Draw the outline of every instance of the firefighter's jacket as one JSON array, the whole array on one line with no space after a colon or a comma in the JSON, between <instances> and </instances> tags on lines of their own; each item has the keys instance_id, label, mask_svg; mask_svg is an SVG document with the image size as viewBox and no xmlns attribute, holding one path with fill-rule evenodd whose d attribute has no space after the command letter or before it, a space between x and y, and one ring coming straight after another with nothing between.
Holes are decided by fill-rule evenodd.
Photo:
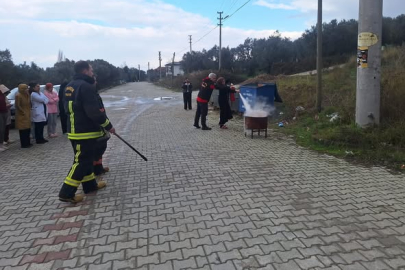
<instances>
[{"instance_id":1,"label":"firefighter's jacket","mask_svg":"<svg viewBox=\"0 0 405 270\"><path fill-rule=\"evenodd\" d=\"M68 138L72 140L78 140L95 139L104 135L103 128L109 130L113 127L103 110L100 110L100 105L96 90L94 83L94 79L84 74L76 74L71 82L66 86L65 90L64 107L67 117Z\"/></svg>"}]
</instances>

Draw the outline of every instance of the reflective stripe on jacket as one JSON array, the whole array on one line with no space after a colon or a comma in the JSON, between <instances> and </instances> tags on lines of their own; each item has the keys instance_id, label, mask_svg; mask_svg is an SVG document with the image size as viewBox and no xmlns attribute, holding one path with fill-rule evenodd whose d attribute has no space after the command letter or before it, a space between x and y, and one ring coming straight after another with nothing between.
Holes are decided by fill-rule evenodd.
<instances>
[{"instance_id":1,"label":"reflective stripe on jacket","mask_svg":"<svg viewBox=\"0 0 405 270\"><path fill-rule=\"evenodd\" d=\"M66 86L63 100L64 104L64 108L67 115L68 138L72 140L81 140L98 138L104 135L103 129L110 130L112 126L104 111L103 113L100 109L99 101L94 83L94 79L84 74L76 74L72 82L71 82Z\"/></svg>"}]
</instances>

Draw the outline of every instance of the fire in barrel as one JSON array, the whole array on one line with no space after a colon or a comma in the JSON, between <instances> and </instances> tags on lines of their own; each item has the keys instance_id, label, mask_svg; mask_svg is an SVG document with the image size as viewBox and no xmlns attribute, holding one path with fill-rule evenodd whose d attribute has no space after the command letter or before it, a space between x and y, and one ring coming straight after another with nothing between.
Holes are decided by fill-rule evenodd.
<instances>
[{"instance_id":1,"label":"fire in barrel","mask_svg":"<svg viewBox=\"0 0 405 270\"><path fill-rule=\"evenodd\" d=\"M282 102L279 96L277 91L277 87L275 83L258 83L254 84L241 85L240 89L240 96L241 100L239 110L240 112L244 112L244 123L245 137L249 131L253 139L253 133L258 133L259 136L261 132L264 132L266 139L267 137L268 117L274 110L274 101Z\"/></svg>"},{"instance_id":2,"label":"fire in barrel","mask_svg":"<svg viewBox=\"0 0 405 270\"><path fill-rule=\"evenodd\" d=\"M264 111L253 111L248 114L244 114L244 123L245 137L250 130L251 136L253 139L253 132L257 132L259 136L261 132L265 132L265 138L267 138L268 118L268 113Z\"/></svg>"}]
</instances>

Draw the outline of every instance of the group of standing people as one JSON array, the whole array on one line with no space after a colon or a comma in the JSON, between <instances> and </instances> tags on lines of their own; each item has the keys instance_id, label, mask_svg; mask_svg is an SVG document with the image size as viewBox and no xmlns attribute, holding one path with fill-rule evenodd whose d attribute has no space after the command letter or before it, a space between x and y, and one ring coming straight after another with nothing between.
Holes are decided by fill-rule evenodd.
<instances>
[{"instance_id":1,"label":"group of standing people","mask_svg":"<svg viewBox=\"0 0 405 270\"><path fill-rule=\"evenodd\" d=\"M75 74L72 81L61 85L59 93L53 92L53 84L47 83L45 91L41 93L39 84L35 83L18 85L18 92L15 98L16 118L16 127L19 131L22 148L32 147L30 140L31 126L33 126L36 142L40 144L48 142L43 136L44 125L48 124L48 134L50 138L56 137L56 122L58 111L58 104L62 127L62 131L67 134L72 146L74 154L74 161L66 177L59 193L59 201L75 203L83 200L84 196L76 193L77 189L81 183L85 194L107 187L106 182L100 179L98 183L95 177L109 171L109 167L104 167L102 163L102 157L107 147L107 142L111 134L115 134L115 130L108 118L101 98L96 89L96 79L91 65L85 61L77 61L74 66ZM3 126L7 121L7 115L10 107L4 93L0 90L0 141L2 146L5 132Z\"/></svg>"},{"instance_id":2,"label":"group of standing people","mask_svg":"<svg viewBox=\"0 0 405 270\"><path fill-rule=\"evenodd\" d=\"M219 127L222 129L228 129L226 124L229 120L233 118L232 113L230 106L230 101L233 94L239 92L239 91L234 88L230 81L226 81L222 76L217 79L217 75L214 73L210 73L207 77L203 79L197 97L197 108L194 120L194 126L198 129L206 130L210 130L213 128L208 127L206 118L208 113L208 104L214 89L219 89L218 101L220 109L220 116ZM190 105L189 109L191 109L191 90L189 96L185 91L189 89L188 84L189 82L187 78L181 87L183 88L184 106L185 110L190 99ZM201 127L200 124L200 117L201 119Z\"/></svg>"},{"instance_id":3,"label":"group of standing people","mask_svg":"<svg viewBox=\"0 0 405 270\"><path fill-rule=\"evenodd\" d=\"M51 138L57 137L56 128L56 124L58 111L57 106L59 100L58 95L54 90L51 83L46 84L44 94L40 90L40 85L36 83L27 84L18 84L18 92L15 97L15 127L19 130L21 147L24 148L28 148L32 146L30 136L35 139L37 144L42 144L48 142L44 137L43 132L45 125L48 125L48 137ZM6 145L10 144L12 142L9 137L9 132L11 124L11 104L7 98L6 94L10 90L3 86L0 96L0 151L4 151L8 149Z\"/></svg>"},{"instance_id":4,"label":"group of standing people","mask_svg":"<svg viewBox=\"0 0 405 270\"><path fill-rule=\"evenodd\" d=\"M58 94L54 90L52 83L46 83L44 94L40 90L40 85L37 83L32 83L28 84L20 84L18 87L18 92L15 98L15 124L17 129L19 130L21 147L24 148L28 148L32 146L30 136L30 134L37 144L43 144L48 142L48 140L44 138L44 128L47 124L48 138L53 138L57 137L56 129L56 125L58 110L57 108L59 100Z\"/></svg>"}]
</instances>

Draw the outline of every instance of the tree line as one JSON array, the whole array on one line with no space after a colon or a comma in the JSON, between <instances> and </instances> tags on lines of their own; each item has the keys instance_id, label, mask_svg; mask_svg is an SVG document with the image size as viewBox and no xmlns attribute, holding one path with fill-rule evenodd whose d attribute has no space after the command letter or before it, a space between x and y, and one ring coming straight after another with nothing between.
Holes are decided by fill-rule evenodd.
<instances>
[{"instance_id":1,"label":"tree line","mask_svg":"<svg viewBox=\"0 0 405 270\"><path fill-rule=\"evenodd\" d=\"M53 67L42 68L33 62L29 64L26 63L15 65L12 60L12 56L9 50L7 49L3 51L0 50L0 84L4 84L11 89L15 87L20 83L25 83L36 82L42 84L50 82L55 85L60 84L65 81L71 80L74 74L74 70L73 68L75 61L68 59L55 63ZM97 79L98 88L104 88L130 81L145 80L146 75L144 71L139 72L137 68L117 67L104 60L98 59L89 62L92 66Z\"/></svg>"},{"instance_id":2,"label":"tree line","mask_svg":"<svg viewBox=\"0 0 405 270\"><path fill-rule=\"evenodd\" d=\"M287 75L316 69L317 33L316 25L312 27L304 32L301 37L293 41L287 38L283 38L277 30L271 37L255 39L248 38L241 44L235 48L222 48L221 53L221 67L232 72L246 74L250 76L265 73L274 75L285 74ZM355 20L343 20L338 22L336 19L323 24L323 59L325 67L334 65L344 63L352 56L356 55L357 49L358 22ZM181 62L183 70L189 73L200 70L218 70L218 63L219 47L215 46L209 50L195 51L184 54ZM398 46L405 42L405 15L401 15L395 18L383 18L383 27L382 44L385 46Z\"/></svg>"},{"instance_id":3,"label":"tree line","mask_svg":"<svg viewBox=\"0 0 405 270\"><path fill-rule=\"evenodd\" d=\"M283 38L277 30L271 37L256 39L248 38L241 44L235 48L222 48L222 68L231 72L251 76L263 73L275 75L284 74L291 74L316 69L317 28L313 26L304 32L301 37L293 41L287 38ZM9 87L14 87L21 83L37 82L43 84L49 82L60 85L63 81L72 79L74 61L68 59L55 63L53 67L42 68L33 62L29 64L25 63L17 65L13 63L11 52L7 49L0 52L0 84L4 84ZM358 21L353 20L332 21L323 24L323 59L325 67L343 63L356 54L357 50ZM124 81L151 80L159 80L159 70L149 70L147 74L135 68L123 67L117 67L104 60L98 59L90 61L98 79L98 87L103 88L119 84ZM189 52L183 55L181 63L183 70L187 73L204 70L217 70L219 49L217 45L208 50L196 51ZM398 46L405 42L405 15L401 15L395 18L383 18L383 28L382 43L386 46ZM162 71L162 77L167 75Z\"/></svg>"}]
</instances>

